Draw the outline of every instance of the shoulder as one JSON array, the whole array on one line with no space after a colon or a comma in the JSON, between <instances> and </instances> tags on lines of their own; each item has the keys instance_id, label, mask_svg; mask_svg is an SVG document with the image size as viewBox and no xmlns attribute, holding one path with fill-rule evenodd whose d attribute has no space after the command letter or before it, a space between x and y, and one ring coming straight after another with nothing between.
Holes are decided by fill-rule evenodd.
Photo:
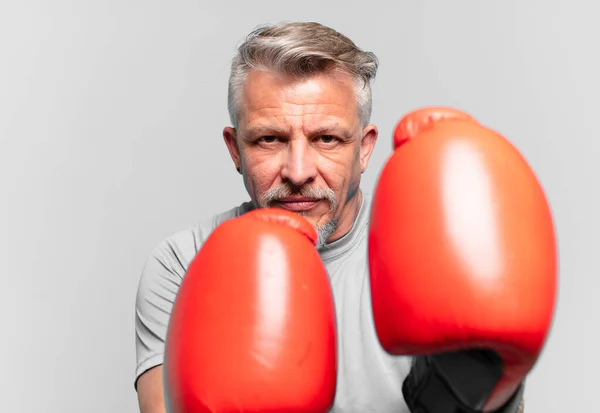
<instances>
[{"instance_id":1,"label":"shoulder","mask_svg":"<svg viewBox=\"0 0 600 413\"><path fill-rule=\"evenodd\" d=\"M170 269L178 273L182 277L190 263L211 233L222 223L228 220L242 215L252 209L252 205L249 201L201 220L194 225L185 229L175 232L161 241L151 252L151 259L158 261L161 265Z\"/></svg>"},{"instance_id":2,"label":"shoulder","mask_svg":"<svg viewBox=\"0 0 600 413\"><path fill-rule=\"evenodd\" d=\"M143 265L141 275L139 279L136 299L138 308L141 313L152 311L157 308L162 312L168 313L168 309L174 300L178 289L190 264L212 231L223 222L247 212L250 206L248 202L225 211L211 216L186 229L175 232L158 243L151 251Z\"/></svg>"}]
</instances>

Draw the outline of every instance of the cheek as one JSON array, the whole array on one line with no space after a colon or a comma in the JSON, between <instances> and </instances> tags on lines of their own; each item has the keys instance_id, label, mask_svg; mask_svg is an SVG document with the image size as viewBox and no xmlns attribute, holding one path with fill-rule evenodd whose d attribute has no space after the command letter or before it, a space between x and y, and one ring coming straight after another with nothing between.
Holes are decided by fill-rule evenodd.
<instances>
[{"instance_id":1,"label":"cheek","mask_svg":"<svg viewBox=\"0 0 600 413\"><path fill-rule=\"evenodd\" d=\"M250 184L254 190L259 193L263 192L270 188L280 175L280 167L278 157L271 154L267 155L248 152L244 154L245 173Z\"/></svg>"},{"instance_id":2,"label":"cheek","mask_svg":"<svg viewBox=\"0 0 600 413\"><path fill-rule=\"evenodd\" d=\"M346 148L345 151L326 157L322 163L321 172L329 187L335 191L344 190L353 183L356 179L360 177L360 153L354 148Z\"/></svg>"}]
</instances>

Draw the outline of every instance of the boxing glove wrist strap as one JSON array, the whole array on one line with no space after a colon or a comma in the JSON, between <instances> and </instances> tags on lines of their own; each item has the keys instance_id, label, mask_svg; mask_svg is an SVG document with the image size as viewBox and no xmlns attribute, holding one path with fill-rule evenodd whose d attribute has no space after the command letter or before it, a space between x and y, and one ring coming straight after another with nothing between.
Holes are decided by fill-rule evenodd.
<instances>
[{"instance_id":1,"label":"boxing glove wrist strap","mask_svg":"<svg viewBox=\"0 0 600 413\"><path fill-rule=\"evenodd\" d=\"M405 380L402 389L405 401L412 413L483 413L483 407L502 374L502 361L494 352L478 350L417 357L414 360L411 372ZM501 409L496 413L510 413L517 412L520 391Z\"/></svg>"}]
</instances>

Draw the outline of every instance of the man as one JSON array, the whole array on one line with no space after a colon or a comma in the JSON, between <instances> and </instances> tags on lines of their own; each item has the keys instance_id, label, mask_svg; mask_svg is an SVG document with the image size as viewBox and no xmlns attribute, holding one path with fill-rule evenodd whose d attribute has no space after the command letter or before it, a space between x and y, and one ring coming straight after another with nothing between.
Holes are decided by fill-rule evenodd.
<instances>
[{"instance_id":1,"label":"man","mask_svg":"<svg viewBox=\"0 0 600 413\"><path fill-rule=\"evenodd\" d=\"M143 271L137 296L136 310L137 390L141 413L165 412L162 373L163 354L170 312L186 269L210 233L221 223L256 208L277 207L300 213L318 230L317 248L329 274L335 300L338 334L338 378L333 412L410 412L403 397L402 384L411 370L412 358L391 355L384 351L378 341L373 321L367 255L370 198L360 190L361 175L367 168L378 134L376 126L370 124L371 106L371 83L375 77L378 66L376 55L361 50L349 39L336 31L316 23L289 23L258 29L249 36L233 61L229 86L229 110L232 126L224 129L223 136L235 167L242 176L251 200L202 222L165 240L154 250ZM506 412L516 412L515 406Z\"/></svg>"}]
</instances>

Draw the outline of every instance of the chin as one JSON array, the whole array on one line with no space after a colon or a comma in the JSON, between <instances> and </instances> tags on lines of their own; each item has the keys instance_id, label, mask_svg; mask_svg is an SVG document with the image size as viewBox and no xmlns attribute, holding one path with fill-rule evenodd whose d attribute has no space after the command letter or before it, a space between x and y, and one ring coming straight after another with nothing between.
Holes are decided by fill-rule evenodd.
<instances>
[{"instance_id":1,"label":"chin","mask_svg":"<svg viewBox=\"0 0 600 413\"><path fill-rule=\"evenodd\" d=\"M329 214L307 215L303 215L304 218L317 230L325 226L329 223L333 221L333 217L332 215L328 213Z\"/></svg>"}]
</instances>

